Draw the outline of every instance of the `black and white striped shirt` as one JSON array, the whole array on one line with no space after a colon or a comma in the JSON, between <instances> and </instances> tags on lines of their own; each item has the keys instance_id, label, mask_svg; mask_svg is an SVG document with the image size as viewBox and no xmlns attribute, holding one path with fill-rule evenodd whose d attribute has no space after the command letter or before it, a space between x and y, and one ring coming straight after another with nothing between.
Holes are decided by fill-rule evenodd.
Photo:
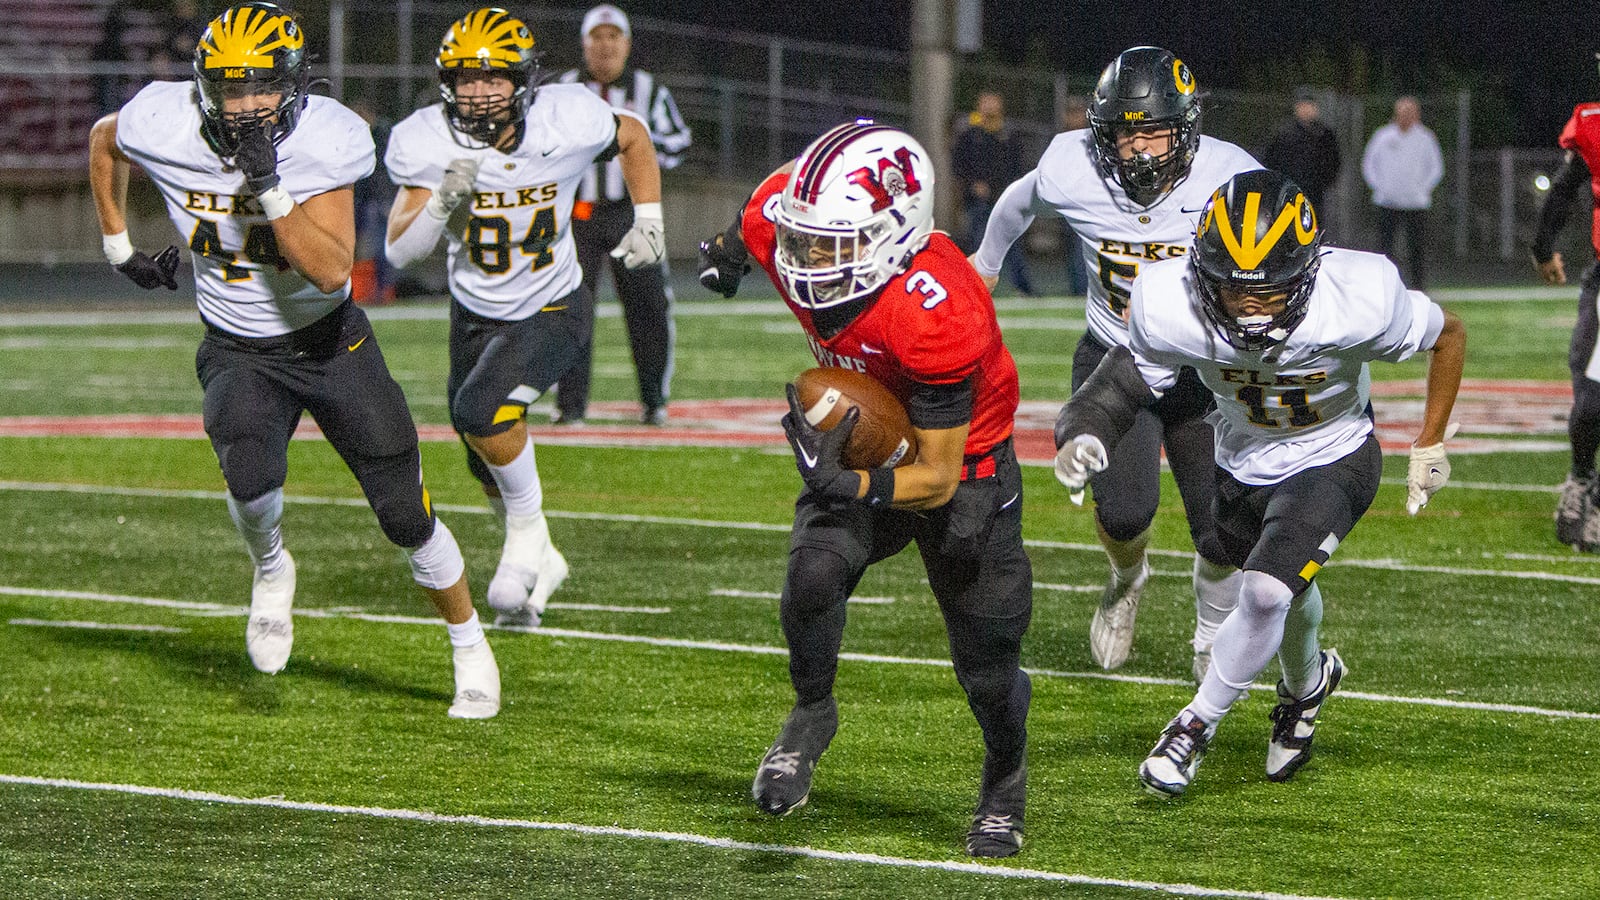
<instances>
[{"instance_id":1,"label":"black and white striped shirt","mask_svg":"<svg viewBox=\"0 0 1600 900\"><path fill-rule=\"evenodd\" d=\"M602 84L576 69L565 71L557 81L564 83L582 83L614 107L634 112L647 122L662 170L674 168L691 142L692 135L668 89L659 83L652 74L643 70L627 68L612 82ZM584 177L577 196L580 201L623 201L628 197L619 159L606 162L596 163Z\"/></svg>"}]
</instances>

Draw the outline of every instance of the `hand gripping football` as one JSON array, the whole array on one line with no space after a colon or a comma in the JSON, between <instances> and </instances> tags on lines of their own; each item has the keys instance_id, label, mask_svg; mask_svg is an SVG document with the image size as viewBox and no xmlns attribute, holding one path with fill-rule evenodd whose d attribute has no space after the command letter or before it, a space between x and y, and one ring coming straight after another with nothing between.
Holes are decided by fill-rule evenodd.
<instances>
[{"instance_id":1,"label":"hand gripping football","mask_svg":"<svg viewBox=\"0 0 1600 900\"><path fill-rule=\"evenodd\" d=\"M852 406L860 409L859 419L843 451L842 460L845 467L851 469L870 469L880 467L900 467L915 461L917 454L916 435L900 402L879 382L864 374L840 368L813 368L800 373L793 381L809 423L823 431L832 430Z\"/></svg>"}]
</instances>

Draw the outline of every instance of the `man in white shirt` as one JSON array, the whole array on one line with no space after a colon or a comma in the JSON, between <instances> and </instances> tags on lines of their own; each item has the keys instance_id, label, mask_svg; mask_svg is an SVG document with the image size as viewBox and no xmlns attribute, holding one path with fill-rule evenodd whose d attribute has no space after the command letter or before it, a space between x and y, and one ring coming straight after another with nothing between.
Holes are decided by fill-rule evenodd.
<instances>
[{"instance_id":1,"label":"man in white shirt","mask_svg":"<svg viewBox=\"0 0 1600 900\"><path fill-rule=\"evenodd\" d=\"M1373 201L1378 213L1379 251L1393 259L1398 229L1404 227L1410 260L1410 283L1419 290L1426 287L1426 220L1432 193L1442 178L1444 169L1440 145L1434 133L1420 122L1420 104L1414 96L1402 96L1395 101L1393 120L1376 131L1364 150L1361 173L1373 194Z\"/></svg>"}]
</instances>

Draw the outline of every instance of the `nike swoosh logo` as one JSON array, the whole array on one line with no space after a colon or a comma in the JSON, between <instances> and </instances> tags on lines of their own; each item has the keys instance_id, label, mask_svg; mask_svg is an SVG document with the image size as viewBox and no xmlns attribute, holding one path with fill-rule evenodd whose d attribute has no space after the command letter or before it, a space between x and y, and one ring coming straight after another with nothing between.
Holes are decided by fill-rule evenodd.
<instances>
[{"instance_id":1,"label":"nike swoosh logo","mask_svg":"<svg viewBox=\"0 0 1600 900\"><path fill-rule=\"evenodd\" d=\"M551 148L542 152L540 156L547 157L553 152L555 148Z\"/></svg>"},{"instance_id":2,"label":"nike swoosh logo","mask_svg":"<svg viewBox=\"0 0 1600 900\"><path fill-rule=\"evenodd\" d=\"M367 337L363 337L354 344L348 345L347 350L353 352L363 345L367 339Z\"/></svg>"},{"instance_id":3,"label":"nike swoosh logo","mask_svg":"<svg viewBox=\"0 0 1600 900\"><path fill-rule=\"evenodd\" d=\"M804 446L799 446L799 454L807 469L814 469L818 462L818 458L809 452Z\"/></svg>"},{"instance_id":4,"label":"nike swoosh logo","mask_svg":"<svg viewBox=\"0 0 1600 900\"><path fill-rule=\"evenodd\" d=\"M565 305L547 305L541 308L540 312L552 312L565 310L569 307Z\"/></svg>"},{"instance_id":5,"label":"nike swoosh logo","mask_svg":"<svg viewBox=\"0 0 1600 900\"><path fill-rule=\"evenodd\" d=\"M866 344L861 344L861 349L864 354L881 354L884 352L880 349Z\"/></svg>"},{"instance_id":6,"label":"nike swoosh logo","mask_svg":"<svg viewBox=\"0 0 1600 900\"><path fill-rule=\"evenodd\" d=\"M1003 510L1008 508L1015 503L1020 497L1020 493L1012 495L1014 496L1000 506L999 509Z\"/></svg>"}]
</instances>

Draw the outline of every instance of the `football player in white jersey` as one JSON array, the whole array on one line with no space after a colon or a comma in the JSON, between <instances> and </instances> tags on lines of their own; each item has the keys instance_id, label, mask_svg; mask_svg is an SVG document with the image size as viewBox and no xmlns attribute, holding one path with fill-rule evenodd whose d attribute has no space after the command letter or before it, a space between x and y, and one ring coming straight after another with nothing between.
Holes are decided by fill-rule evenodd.
<instances>
[{"instance_id":1,"label":"football player in white jersey","mask_svg":"<svg viewBox=\"0 0 1600 900\"><path fill-rule=\"evenodd\" d=\"M1088 273L1087 329L1073 356L1072 387L1078 389L1110 348L1127 344L1126 308L1131 284L1144 266L1186 253L1200 210L1212 187L1236 173L1260 167L1249 154L1235 145L1201 135L1197 85L1187 66L1167 50L1139 46L1123 52L1103 72L1089 104L1089 128L1057 134L1034 169L1009 187L998 201L972 264L992 287L1008 250L1039 214L1062 216L1080 239ZM1092 480L1098 534L1112 569L1090 626L1092 658L1106 670L1121 667L1131 652L1137 607L1150 574L1147 553L1149 531L1159 502L1161 453L1163 445L1184 504L1196 554L1193 578L1196 608L1193 671L1197 681L1203 677L1215 632L1237 593L1237 572L1224 561L1210 516L1212 429L1204 418L1213 401L1190 370L1158 405L1143 411L1105 470Z\"/></svg>"},{"instance_id":2,"label":"football player in white jersey","mask_svg":"<svg viewBox=\"0 0 1600 900\"><path fill-rule=\"evenodd\" d=\"M369 129L357 115L330 98L309 95L305 37L294 18L272 3L250 2L233 6L209 23L195 51L195 82L154 82L94 126L90 140L90 176L109 261L143 287L175 286L176 248L152 258L134 250L126 231L126 186L130 162L142 168L162 192L173 226L188 237L200 314L207 330L195 362L204 393L204 423L227 483L229 510L255 566L245 646L256 669L273 674L283 669L292 650L295 567L280 532L288 444L303 412L309 412L359 481L387 538L408 551L414 579L445 618L454 652L456 692L448 714L460 718L492 718L500 707L499 672L472 604L462 557L451 532L435 517L422 479L417 433L400 387L391 376L366 317L348 298L354 246L353 185L375 166Z\"/></svg>"},{"instance_id":3,"label":"football player in white jersey","mask_svg":"<svg viewBox=\"0 0 1600 900\"><path fill-rule=\"evenodd\" d=\"M1161 262L1143 269L1131 292L1128 346L1115 348L1065 407L1057 424L1057 477L1071 490L1081 490L1091 472L1100 471L1137 413L1179 384L1180 370L1192 366L1217 402L1215 522L1226 560L1242 570L1236 606L1216 633L1211 665L1193 700L1169 723L1139 773L1146 790L1163 797L1179 796L1188 786L1221 718L1276 654L1282 667L1266 761L1268 779L1287 781L1309 758L1318 715L1344 673L1343 661L1317 640L1323 603L1315 577L1376 496L1382 465L1369 402L1371 361L1401 362L1419 351L1431 351L1423 423L1409 458L1406 510L1414 516L1445 483L1450 471L1443 443L1454 432L1449 419L1462 375L1467 333L1459 320L1419 292L1406 289L1394 264L1379 254L1324 248L1316 213L1297 185L1279 173L1260 170L1239 174L1218 188L1206 204L1190 259Z\"/></svg>"},{"instance_id":4,"label":"football player in white jersey","mask_svg":"<svg viewBox=\"0 0 1600 900\"><path fill-rule=\"evenodd\" d=\"M618 111L579 84L538 85L535 40L526 25L503 10L484 7L461 18L447 30L436 58L442 102L416 111L392 129L384 164L399 189L389 219L386 255L397 268L425 258L447 234L451 316L448 397L452 423L469 448L468 464L497 509L503 511L506 533L501 559L487 596L501 626L534 626L570 568L550 539L533 445L524 421L526 408L571 368L592 333L593 297L583 284L569 222L578 185L593 163L618 156L635 206L635 223L611 254L630 268L659 264L664 252L659 166L647 127L636 115Z\"/></svg>"}]
</instances>

